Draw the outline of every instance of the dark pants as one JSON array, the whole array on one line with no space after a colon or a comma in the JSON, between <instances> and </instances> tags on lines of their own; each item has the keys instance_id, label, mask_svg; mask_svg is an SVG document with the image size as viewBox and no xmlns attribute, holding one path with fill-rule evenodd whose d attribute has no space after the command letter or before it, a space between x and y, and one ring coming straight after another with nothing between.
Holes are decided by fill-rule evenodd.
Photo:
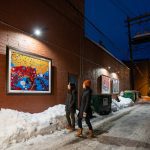
<instances>
[{"instance_id":1,"label":"dark pants","mask_svg":"<svg viewBox=\"0 0 150 150\"><path fill-rule=\"evenodd\" d=\"M90 120L90 117L88 115L86 118L85 116L85 121L89 129L89 130L93 130ZM82 118L78 117L78 127L81 128L82 128Z\"/></svg>"},{"instance_id":2,"label":"dark pants","mask_svg":"<svg viewBox=\"0 0 150 150\"><path fill-rule=\"evenodd\" d=\"M73 112L66 112L66 116L68 123L68 125L73 127L74 129L75 127L75 113Z\"/></svg>"}]
</instances>

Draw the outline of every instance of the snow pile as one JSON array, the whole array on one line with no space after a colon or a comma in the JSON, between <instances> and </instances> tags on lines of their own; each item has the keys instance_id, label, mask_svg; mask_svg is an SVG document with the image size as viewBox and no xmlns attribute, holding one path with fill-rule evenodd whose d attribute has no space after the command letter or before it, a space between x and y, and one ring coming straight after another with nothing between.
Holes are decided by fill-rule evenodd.
<instances>
[{"instance_id":1,"label":"snow pile","mask_svg":"<svg viewBox=\"0 0 150 150\"><path fill-rule=\"evenodd\" d=\"M118 101L114 99L112 99L112 104L111 108L112 106L112 111L118 111L119 110L133 105L135 103L131 100L133 99L122 97L123 96L118 96L119 101Z\"/></svg>"},{"instance_id":2,"label":"snow pile","mask_svg":"<svg viewBox=\"0 0 150 150\"><path fill-rule=\"evenodd\" d=\"M112 98L111 108L113 112L117 111L121 110L120 109L118 105L119 102L117 100L113 99Z\"/></svg>"},{"instance_id":3,"label":"snow pile","mask_svg":"<svg viewBox=\"0 0 150 150\"><path fill-rule=\"evenodd\" d=\"M43 112L39 113L32 114L28 113L20 112L14 110L6 109L1 109L0 114L0 149L1 149L8 146L9 144L24 141L29 138L40 134L42 135L52 133L56 130L58 130L62 128L64 128L65 122L65 116L64 118L65 112L65 106L63 105L57 105L53 107L51 107Z\"/></svg>"}]
</instances>

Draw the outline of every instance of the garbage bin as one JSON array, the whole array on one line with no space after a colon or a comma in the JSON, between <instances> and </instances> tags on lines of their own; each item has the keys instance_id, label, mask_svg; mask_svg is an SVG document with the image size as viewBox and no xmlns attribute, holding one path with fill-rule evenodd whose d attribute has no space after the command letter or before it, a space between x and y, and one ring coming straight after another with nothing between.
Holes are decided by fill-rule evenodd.
<instances>
[{"instance_id":1,"label":"garbage bin","mask_svg":"<svg viewBox=\"0 0 150 150\"><path fill-rule=\"evenodd\" d=\"M138 101L139 96L139 92L134 90L126 90L125 92L124 90L124 94L123 97L127 98L131 98L134 103L137 99Z\"/></svg>"},{"instance_id":2,"label":"garbage bin","mask_svg":"<svg viewBox=\"0 0 150 150\"><path fill-rule=\"evenodd\" d=\"M94 111L100 114L101 115L106 115L110 113L111 111L111 106L112 100L111 95L107 95L101 94L103 95L93 95L92 98L91 104L92 102L91 106L92 105L93 112Z\"/></svg>"},{"instance_id":3,"label":"garbage bin","mask_svg":"<svg viewBox=\"0 0 150 150\"><path fill-rule=\"evenodd\" d=\"M99 113L100 109L99 105L100 107L100 100L99 95L92 95L91 104L92 110L95 112Z\"/></svg>"}]
</instances>

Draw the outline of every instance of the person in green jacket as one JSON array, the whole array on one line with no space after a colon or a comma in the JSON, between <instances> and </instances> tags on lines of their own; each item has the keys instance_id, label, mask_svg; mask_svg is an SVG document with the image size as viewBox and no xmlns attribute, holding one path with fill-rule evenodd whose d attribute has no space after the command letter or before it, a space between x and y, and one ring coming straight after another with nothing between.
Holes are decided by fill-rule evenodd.
<instances>
[{"instance_id":1,"label":"person in green jacket","mask_svg":"<svg viewBox=\"0 0 150 150\"><path fill-rule=\"evenodd\" d=\"M65 104L66 117L67 121L68 124L66 128L70 131L74 131L75 129L75 119L76 107L77 97L77 93L76 88L74 83L69 83L68 85L68 89L67 96Z\"/></svg>"}]
</instances>

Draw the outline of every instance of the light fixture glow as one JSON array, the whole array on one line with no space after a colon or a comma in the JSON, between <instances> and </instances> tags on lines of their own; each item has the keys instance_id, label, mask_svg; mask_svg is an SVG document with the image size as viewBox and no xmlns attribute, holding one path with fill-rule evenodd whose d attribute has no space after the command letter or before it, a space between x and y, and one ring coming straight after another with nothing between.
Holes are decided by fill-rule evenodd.
<instances>
[{"instance_id":1,"label":"light fixture glow","mask_svg":"<svg viewBox=\"0 0 150 150\"><path fill-rule=\"evenodd\" d=\"M108 70L107 70L104 68L99 68L98 73L100 75L104 75L109 76L109 74Z\"/></svg>"},{"instance_id":2,"label":"light fixture glow","mask_svg":"<svg viewBox=\"0 0 150 150\"><path fill-rule=\"evenodd\" d=\"M41 34L41 30L40 29L36 29L35 28L34 33L36 36L40 36Z\"/></svg>"},{"instance_id":3,"label":"light fixture glow","mask_svg":"<svg viewBox=\"0 0 150 150\"><path fill-rule=\"evenodd\" d=\"M114 72L109 75L111 75L111 79L112 78L118 79L118 75Z\"/></svg>"}]
</instances>

